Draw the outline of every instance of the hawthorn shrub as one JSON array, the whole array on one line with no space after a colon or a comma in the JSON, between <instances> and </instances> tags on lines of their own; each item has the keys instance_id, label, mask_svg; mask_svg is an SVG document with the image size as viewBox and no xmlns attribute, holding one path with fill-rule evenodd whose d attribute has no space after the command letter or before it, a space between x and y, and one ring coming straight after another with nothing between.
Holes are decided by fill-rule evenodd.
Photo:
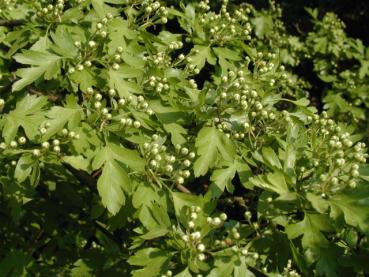
<instances>
[{"instance_id":1,"label":"hawthorn shrub","mask_svg":"<svg viewBox=\"0 0 369 277\"><path fill-rule=\"evenodd\" d=\"M367 113L366 91L368 75L367 51L360 41L346 38L342 24L334 14L328 14L320 21L316 10L309 10L314 19L314 28L305 38L288 34L281 18L282 10L272 3L268 10L256 10L252 5L223 2L169 2L130 0L23 1L1 1L1 94L0 241L0 276L144 276L367 276L369 272L369 196L367 156L362 129ZM320 111L308 101L311 85L296 69L307 60L314 64L313 70L329 89L324 93L325 111Z\"/></svg>"}]
</instances>

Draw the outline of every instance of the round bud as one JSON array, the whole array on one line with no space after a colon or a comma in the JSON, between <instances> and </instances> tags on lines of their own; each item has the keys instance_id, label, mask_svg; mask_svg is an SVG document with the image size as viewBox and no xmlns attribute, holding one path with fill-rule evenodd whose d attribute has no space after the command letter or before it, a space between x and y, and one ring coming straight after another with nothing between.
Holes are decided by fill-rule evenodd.
<instances>
[{"instance_id":1,"label":"round bud","mask_svg":"<svg viewBox=\"0 0 369 277\"><path fill-rule=\"evenodd\" d=\"M94 103L94 107L97 109L101 108L102 104L100 101L98 101Z\"/></svg>"},{"instance_id":2,"label":"round bud","mask_svg":"<svg viewBox=\"0 0 369 277\"><path fill-rule=\"evenodd\" d=\"M41 148L48 149L50 145L49 142L45 141L46 142L42 142L41 146L43 147Z\"/></svg>"},{"instance_id":3,"label":"round bud","mask_svg":"<svg viewBox=\"0 0 369 277\"><path fill-rule=\"evenodd\" d=\"M19 138L18 141L20 145L24 145L26 142L26 138L22 136L22 137Z\"/></svg>"},{"instance_id":4,"label":"round bud","mask_svg":"<svg viewBox=\"0 0 369 277\"><path fill-rule=\"evenodd\" d=\"M96 46L96 42L94 41L90 41L89 40L88 45L92 48Z\"/></svg>"},{"instance_id":5,"label":"round bud","mask_svg":"<svg viewBox=\"0 0 369 277\"><path fill-rule=\"evenodd\" d=\"M188 148L184 147L181 149L181 153L184 155L187 155L189 151Z\"/></svg>"},{"instance_id":6,"label":"round bud","mask_svg":"<svg viewBox=\"0 0 369 277\"><path fill-rule=\"evenodd\" d=\"M119 70L120 66L119 64L115 63L114 63L112 67L114 71L115 70Z\"/></svg>"},{"instance_id":7,"label":"round bud","mask_svg":"<svg viewBox=\"0 0 369 277\"><path fill-rule=\"evenodd\" d=\"M222 222L222 221L219 217L215 217L212 221L213 225L217 226L221 224Z\"/></svg>"},{"instance_id":8,"label":"round bud","mask_svg":"<svg viewBox=\"0 0 369 277\"><path fill-rule=\"evenodd\" d=\"M197 247L198 251L203 252L205 251L205 245L201 243L201 245L200 243Z\"/></svg>"},{"instance_id":9,"label":"round bud","mask_svg":"<svg viewBox=\"0 0 369 277\"><path fill-rule=\"evenodd\" d=\"M150 162L150 166L155 167L153 168L157 167L157 161L155 160L151 160Z\"/></svg>"},{"instance_id":10,"label":"round bud","mask_svg":"<svg viewBox=\"0 0 369 277\"><path fill-rule=\"evenodd\" d=\"M182 177L178 177L177 180L178 185L179 184L183 184L184 182L184 178Z\"/></svg>"},{"instance_id":11,"label":"round bud","mask_svg":"<svg viewBox=\"0 0 369 277\"><path fill-rule=\"evenodd\" d=\"M198 255L198 259L201 261L204 261L206 257L203 253L201 253Z\"/></svg>"},{"instance_id":12,"label":"round bud","mask_svg":"<svg viewBox=\"0 0 369 277\"><path fill-rule=\"evenodd\" d=\"M42 127L40 130L41 135L42 134L46 134L47 130L46 128Z\"/></svg>"},{"instance_id":13,"label":"round bud","mask_svg":"<svg viewBox=\"0 0 369 277\"><path fill-rule=\"evenodd\" d=\"M15 148L19 145L18 144L16 141L11 141L10 143L10 147Z\"/></svg>"},{"instance_id":14,"label":"round bud","mask_svg":"<svg viewBox=\"0 0 369 277\"><path fill-rule=\"evenodd\" d=\"M78 64L76 67L77 70L79 71L83 71L84 70L84 66L82 64Z\"/></svg>"},{"instance_id":15,"label":"round bud","mask_svg":"<svg viewBox=\"0 0 369 277\"><path fill-rule=\"evenodd\" d=\"M168 165L165 167L165 171L170 173L171 172L173 171L173 166L172 165Z\"/></svg>"},{"instance_id":16,"label":"round bud","mask_svg":"<svg viewBox=\"0 0 369 277\"><path fill-rule=\"evenodd\" d=\"M248 256L248 250L246 249L242 249L241 251L242 255L246 256L247 254Z\"/></svg>"},{"instance_id":17,"label":"round bud","mask_svg":"<svg viewBox=\"0 0 369 277\"><path fill-rule=\"evenodd\" d=\"M220 216L219 216L222 221L226 221L227 219L227 214L225 213L221 213Z\"/></svg>"},{"instance_id":18,"label":"round bud","mask_svg":"<svg viewBox=\"0 0 369 277\"><path fill-rule=\"evenodd\" d=\"M39 149L34 149L32 152L35 157L39 157L41 153Z\"/></svg>"},{"instance_id":19,"label":"round bud","mask_svg":"<svg viewBox=\"0 0 369 277\"><path fill-rule=\"evenodd\" d=\"M246 219L250 219L252 217L252 213L250 211L246 211L244 214L244 215Z\"/></svg>"}]
</instances>

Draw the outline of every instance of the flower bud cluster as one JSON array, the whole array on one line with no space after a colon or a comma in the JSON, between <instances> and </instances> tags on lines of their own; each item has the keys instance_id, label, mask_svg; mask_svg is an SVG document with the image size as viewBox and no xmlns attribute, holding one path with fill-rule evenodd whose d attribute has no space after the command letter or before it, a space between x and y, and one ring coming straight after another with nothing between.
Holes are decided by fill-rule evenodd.
<instances>
[{"instance_id":1,"label":"flower bud cluster","mask_svg":"<svg viewBox=\"0 0 369 277\"><path fill-rule=\"evenodd\" d=\"M61 153L61 144L66 144L72 141L72 140L76 140L80 138L80 135L73 131L69 131L69 130L65 128L56 136L61 138L58 138L48 141L42 141L38 148L35 148L35 143L28 141L25 136L19 136L18 139L10 141L7 145L4 141L0 143L0 150L26 150L31 152L34 157L39 157L47 151L51 151L55 153ZM47 122L43 126L39 128L41 136L46 134L47 130L51 125Z\"/></svg>"},{"instance_id":2,"label":"flower bud cluster","mask_svg":"<svg viewBox=\"0 0 369 277\"><path fill-rule=\"evenodd\" d=\"M175 152L170 153L169 149L164 145L165 139L162 138L155 134L151 138L151 143L144 143L143 146L144 155L148 161L148 165L153 170L156 175L161 175L164 177L169 178L169 182L174 180L177 184L183 184L191 175L190 169L195 156L195 152L190 152L188 148L180 145L175 145Z\"/></svg>"},{"instance_id":3,"label":"flower bud cluster","mask_svg":"<svg viewBox=\"0 0 369 277\"><path fill-rule=\"evenodd\" d=\"M225 75L221 77L220 85L212 93L217 95L215 97L216 108L214 122L217 128L228 136L238 140L242 140L250 134L254 132L256 128L260 128L263 126L273 125L275 122L279 113L271 106L263 106L263 96L264 92L260 93L245 81L247 77L245 72L242 68L237 71L230 71ZM244 114L243 119L229 120L229 113L233 113Z\"/></svg>"},{"instance_id":4,"label":"flower bud cluster","mask_svg":"<svg viewBox=\"0 0 369 277\"><path fill-rule=\"evenodd\" d=\"M305 190L311 190L320 192L322 197L325 198L347 188L355 188L357 184L359 175L359 169L360 163L365 163L367 156L365 152L365 143L358 142L356 145L350 138L350 134L346 132L342 132L339 126L323 112L321 116L316 115L310 118L311 123L310 127L310 131L315 133L319 138L319 143L312 143L312 152L315 154L309 158L311 161L307 168L305 166L300 169L300 173L303 178L312 174L318 174L317 179L320 181L314 186L306 186Z\"/></svg>"},{"instance_id":5,"label":"flower bud cluster","mask_svg":"<svg viewBox=\"0 0 369 277\"><path fill-rule=\"evenodd\" d=\"M51 4L49 1L49 4L45 4L43 7L42 4L38 10L37 10L36 14L38 18L47 22L53 22L57 20L60 21L60 18L63 13L64 8L65 4L64 0L57 0L56 4Z\"/></svg>"},{"instance_id":6,"label":"flower bud cluster","mask_svg":"<svg viewBox=\"0 0 369 277\"><path fill-rule=\"evenodd\" d=\"M148 1L143 1L142 6L147 17L152 17L153 20L158 19L159 19L161 23L165 24L169 21L168 20L167 16L169 12L167 8L160 3L159 1L150 0Z\"/></svg>"},{"instance_id":7,"label":"flower bud cluster","mask_svg":"<svg viewBox=\"0 0 369 277\"><path fill-rule=\"evenodd\" d=\"M166 68L171 66L171 59L170 55L169 55L165 52L159 52L151 56L146 57L146 60L148 60L152 61L153 65L157 67L161 67Z\"/></svg>"},{"instance_id":8,"label":"flower bud cluster","mask_svg":"<svg viewBox=\"0 0 369 277\"><path fill-rule=\"evenodd\" d=\"M299 277L300 275L297 271L292 269L292 260L289 259L287 262L286 268L285 266L284 269L284 276L291 277Z\"/></svg>"},{"instance_id":9,"label":"flower bud cluster","mask_svg":"<svg viewBox=\"0 0 369 277\"><path fill-rule=\"evenodd\" d=\"M96 24L96 34L102 37L102 38L106 38L108 34L108 30L107 26L108 22L112 20L114 17L111 13L107 13L104 18L103 18L97 23Z\"/></svg>"},{"instance_id":10,"label":"flower bud cluster","mask_svg":"<svg viewBox=\"0 0 369 277\"><path fill-rule=\"evenodd\" d=\"M201 1L198 5L199 10L204 14L200 18L200 22L208 36L210 37L212 41L219 43L220 45L224 45L226 43L230 43L236 39L247 40L251 40L251 36L252 28L247 14L250 12L250 9L241 7L234 12L232 14L228 12L227 7L228 2L224 0L218 15L210 10L209 1Z\"/></svg>"},{"instance_id":11,"label":"flower bud cluster","mask_svg":"<svg viewBox=\"0 0 369 277\"><path fill-rule=\"evenodd\" d=\"M150 77L147 81L148 85L150 86L147 88L153 90L158 93L167 92L171 89L170 88L167 78L162 78L158 76L150 76Z\"/></svg>"}]
</instances>

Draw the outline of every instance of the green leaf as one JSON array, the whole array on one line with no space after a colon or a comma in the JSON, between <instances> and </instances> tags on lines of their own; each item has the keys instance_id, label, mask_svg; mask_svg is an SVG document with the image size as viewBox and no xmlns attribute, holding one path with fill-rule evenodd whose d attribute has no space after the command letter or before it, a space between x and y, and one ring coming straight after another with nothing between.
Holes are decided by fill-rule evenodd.
<instances>
[{"instance_id":1,"label":"green leaf","mask_svg":"<svg viewBox=\"0 0 369 277\"><path fill-rule=\"evenodd\" d=\"M236 172L241 170L241 166L239 162L235 161L231 163L226 163L225 167L224 167L214 170L212 174L210 179L216 184L219 189L220 192L223 192L226 187L228 191L228 192L232 193L234 189L234 187L231 182L234 177L236 173Z\"/></svg>"},{"instance_id":2,"label":"green leaf","mask_svg":"<svg viewBox=\"0 0 369 277\"><path fill-rule=\"evenodd\" d=\"M14 176L17 180L19 182L24 182L26 179L31 173L35 160L32 154L25 154L21 156L21 157L18 161L17 165L14 172Z\"/></svg>"},{"instance_id":3,"label":"green leaf","mask_svg":"<svg viewBox=\"0 0 369 277\"><path fill-rule=\"evenodd\" d=\"M279 169L282 169L282 166L278 157L272 148L268 147L264 147L262 150L263 158L267 165L268 165L271 167L275 167Z\"/></svg>"},{"instance_id":4,"label":"green leaf","mask_svg":"<svg viewBox=\"0 0 369 277\"><path fill-rule=\"evenodd\" d=\"M192 51L195 53L191 56L192 59L191 64L193 64L200 70L204 67L206 62L213 65L216 63L216 60L214 56L210 47L209 46L195 45Z\"/></svg>"},{"instance_id":5,"label":"green leaf","mask_svg":"<svg viewBox=\"0 0 369 277\"><path fill-rule=\"evenodd\" d=\"M80 122L83 115L82 109L76 102L75 97L70 96L69 99L67 97L67 103L64 107L58 106L53 106L46 114L47 120L46 118L45 124L46 122L50 123L50 127L47 128L47 132L43 135L43 139L46 140L50 139L54 135L58 132L62 130L68 122L69 129L73 129L78 126L79 122Z\"/></svg>"},{"instance_id":6,"label":"green leaf","mask_svg":"<svg viewBox=\"0 0 369 277\"><path fill-rule=\"evenodd\" d=\"M272 17L265 14L259 14L261 15L257 17L252 20L252 21L255 26L255 33L257 37L261 38L263 37L271 31L273 27L273 19Z\"/></svg>"},{"instance_id":7,"label":"green leaf","mask_svg":"<svg viewBox=\"0 0 369 277\"><path fill-rule=\"evenodd\" d=\"M67 163L69 164L76 169L81 170L88 171L89 164L89 160L86 159L81 155L77 156L63 156L62 160Z\"/></svg>"},{"instance_id":8,"label":"green leaf","mask_svg":"<svg viewBox=\"0 0 369 277\"><path fill-rule=\"evenodd\" d=\"M126 39L135 39L137 35L135 31L130 29L127 21L120 18L115 18L110 22L109 21L108 26L110 42L108 43L109 47L109 51L110 53L114 53L118 47L123 47L126 52Z\"/></svg>"},{"instance_id":9,"label":"green leaf","mask_svg":"<svg viewBox=\"0 0 369 277\"><path fill-rule=\"evenodd\" d=\"M176 277L192 277L192 276L190 272L188 267L179 273L174 276Z\"/></svg>"},{"instance_id":10,"label":"green leaf","mask_svg":"<svg viewBox=\"0 0 369 277\"><path fill-rule=\"evenodd\" d=\"M174 206L175 213L177 217L178 220L183 224L187 224L188 220L188 216L186 215L185 211L187 207L195 206L199 206L204 212L209 214L214 210L215 206L216 203L211 201L210 200L207 196L208 195L203 196L199 195L194 195L183 193L175 192L171 192Z\"/></svg>"},{"instance_id":11,"label":"green leaf","mask_svg":"<svg viewBox=\"0 0 369 277\"><path fill-rule=\"evenodd\" d=\"M196 146L199 157L194 164L194 171L196 177L206 174L209 168L212 168L219 159L226 161L233 161L235 157L235 149L233 144L230 140L225 134L220 132L214 127L203 127L198 134L196 140L195 146Z\"/></svg>"},{"instance_id":12,"label":"green leaf","mask_svg":"<svg viewBox=\"0 0 369 277\"><path fill-rule=\"evenodd\" d=\"M146 163L145 160L140 157L139 153L135 150L128 149L120 145L115 144L110 142L107 146L109 150L110 155L115 159L123 163L132 169L138 171L143 171L145 167Z\"/></svg>"},{"instance_id":13,"label":"green leaf","mask_svg":"<svg viewBox=\"0 0 369 277\"><path fill-rule=\"evenodd\" d=\"M187 141L185 137L182 135L187 135L187 130L182 127L181 125L175 123L171 123L169 124L164 124L163 126L165 130L171 134L171 140L173 144L174 145L178 144L182 145L183 144Z\"/></svg>"},{"instance_id":14,"label":"green leaf","mask_svg":"<svg viewBox=\"0 0 369 277\"><path fill-rule=\"evenodd\" d=\"M359 228L363 232L369 235L369 189L366 185L365 187L358 187L357 189L347 192L335 195L329 198L328 201L331 209L330 214L331 218L337 219L341 216L343 216L347 224Z\"/></svg>"},{"instance_id":15,"label":"green leaf","mask_svg":"<svg viewBox=\"0 0 369 277\"><path fill-rule=\"evenodd\" d=\"M22 277L29 276L28 272L27 271L27 265L31 262L31 258L27 255L19 250L14 250L16 251L8 252L6 255L0 262L0 276L14 276L14 277L18 276Z\"/></svg>"},{"instance_id":16,"label":"green leaf","mask_svg":"<svg viewBox=\"0 0 369 277\"><path fill-rule=\"evenodd\" d=\"M31 84L41 77L44 77L45 80L49 80L56 77L58 75L60 68L60 63L61 57L51 53L47 52L43 52L31 50L26 50L21 54L17 54L13 57L16 61L22 64L32 65L34 67L19 69L16 74L22 78L15 82L12 87L12 91L18 91Z\"/></svg>"},{"instance_id":17,"label":"green leaf","mask_svg":"<svg viewBox=\"0 0 369 277\"><path fill-rule=\"evenodd\" d=\"M109 69L108 74L108 83L110 88L112 88L116 89L120 97L128 97L133 93L141 93L141 89L137 83L125 80L124 74L126 73L125 69L123 67L118 70Z\"/></svg>"},{"instance_id":18,"label":"green leaf","mask_svg":"<svg viewBox=\"0 0 369 277\"><path fill-rule=\"evenodd\" d=\"M170 253L167 252L158 248L146 248L135 252L135 254L128 259L128 263L132 265L143 267L142 269L132 271L132 277L155 277L163 273L164 270L171 257Z\"/></svg>"},{"instance_id":19,"label":"green leaf","mask_svg":"<svg viewBox=\"0 0 369 277\"><path fill-rule=\"evenodd\" d=\"M272 192L278 193L281 197L283 200L283 198L287 200L294 200L296 196L289 190L285 177L282 171L276 171L263 176L264 175L257 176L250 178L250 182L254 185Z\"/></svg>"},{"instance_id":20,"label":"green leaf","mask_svg":"<svg viewBox=\"0 0 369 277\"><path fill-rule=\"evenodd\" d=\"M35 139L38 134L39 136L39 130L40 124L44 118L44 114L43 109L47 103L47 97L39 97L32 95L27 95L17 103L16 109L12 110L9 114L5 115L4 119L4 124L2 132L3 137L6 143L8 143L15 138L18 131L19 127L23 128L28 138Z\"/></svg>"},{"instance_id":21,"label":"green leaf","mask_svg":"<svg viewBox=\"0 0 369 277\"><path fill-rule=\"evenodd\" d=\"M285 227L286 233L290 239L295 239L302 236L302 246L306 249L310 249L314 255L313 260L317 260L321 251L321 247L328 247L329 243L325 236L322 232L329 232L334 231L330 223L329 219L326 215L311 213L305 213L305 216L303 220L295 224L290 224Z\"/></svg>"},{"instance_id":22,"label":"green leaf","mask_svg":"<svg viewBox=\"0 0 369 277\"><path fill-rule=\"evenodd\" d=\"M333 277L340 276L342 272L343 269L340 262L340 258L342 257L344 253L343 249L333 244L331 244L327 247L322 248L319 257L319 259L316 265L317 272L319 272L321 276Z\"/></svg>"},{"instance_id":23,"label":"green leaf","mask_svg":"<svg viewBox=\"0 0 369 277\"><path fill-rule=\"evenodd\" d=\"M112 160L107 160L103 168L102 173L98 180L97 185L98 191L101 198L103 204L108 210L113 215L117 214L120 209L125 203L125 196L123 190L128 186L130 182L128 176L124 170L116 161Z\"/></svg>"}]
</instances>

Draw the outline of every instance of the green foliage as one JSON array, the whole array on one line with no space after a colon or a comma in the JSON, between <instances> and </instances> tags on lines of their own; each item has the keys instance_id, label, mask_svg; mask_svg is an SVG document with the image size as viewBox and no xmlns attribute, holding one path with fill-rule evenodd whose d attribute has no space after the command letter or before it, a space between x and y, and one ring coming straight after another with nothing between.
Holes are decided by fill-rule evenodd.
<instances>
[{"instance_id":1,"label":"green foliage","mask_svg":"<svg viewBox=\"0 0 369 277\"><path fill-rule=\"evenodd\" d=\"M281 20L282 10L273 3L266 10L256 10L250 3L237 5L226 1L180 1L171 6L169 1L133 0L99 0L49 1L2 1L0 15L5 23L1 28L0 135L0 276L220 276L363 276L369 273L369 202L367 154L365 127L368 110L367 95L369 72L368 51L361 41L347 38L342 22L333 14L326 14L321 21L317 10L309 10L315 28L304 37L290 35ZM313 71L324 83L322 94L325 110L320 112L308 99L312 85L294 69L308 61L314 65Z\"/></svg>"}]
</instances>

